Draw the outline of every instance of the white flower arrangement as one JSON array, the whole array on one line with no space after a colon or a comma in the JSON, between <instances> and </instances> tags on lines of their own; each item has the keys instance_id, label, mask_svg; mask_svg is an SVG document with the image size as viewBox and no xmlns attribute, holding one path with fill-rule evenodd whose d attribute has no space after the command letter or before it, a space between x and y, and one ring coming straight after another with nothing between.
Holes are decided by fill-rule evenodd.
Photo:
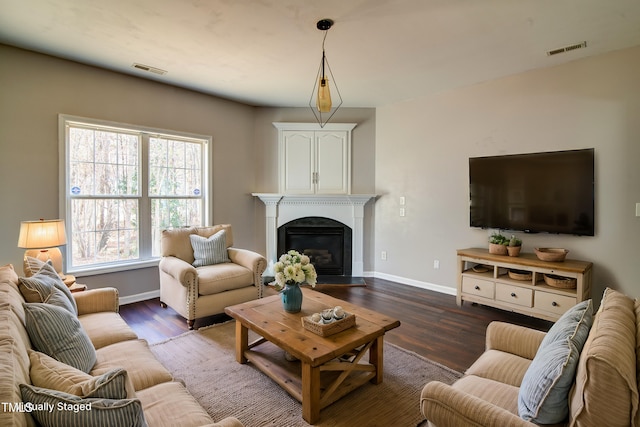
<instances>
[{"instance_id":1,"label":"white flower arrangement","mask_svg":"<svg viewBox=\"0 0 640 427\"><path fill-rule=\"evenodd\" d=\"M275 280L275 289L280 292L287 283L297 283L299 284L306 283L315 288L317 276L314 266L310 262L309 257L294 250L291 250L279 257L279 261L274 264Z\"/></svg>"}]
</instances>

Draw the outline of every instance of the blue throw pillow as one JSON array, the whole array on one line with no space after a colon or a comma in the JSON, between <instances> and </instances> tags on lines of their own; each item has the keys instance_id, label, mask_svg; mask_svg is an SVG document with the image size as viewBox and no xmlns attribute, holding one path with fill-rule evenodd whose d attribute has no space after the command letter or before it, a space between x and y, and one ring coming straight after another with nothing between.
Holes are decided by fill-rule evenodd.
<instances>
[{"instance_id":1,"label":"blue throw pillow","mask_svg":"<svg viewBox=\"0 0 640 427\"><path fill-rule=\"evenodd\" d=\"M552 326L542 342L533 360L525 374L519 390L518 403L519 416L524 420L538 424L554 424L563 422L569 414L568 402L570 389L573 383L580 354L589 334L593 321L593 313L591 299L580 303L570 309Z\"/></svg>"}]
</instances>

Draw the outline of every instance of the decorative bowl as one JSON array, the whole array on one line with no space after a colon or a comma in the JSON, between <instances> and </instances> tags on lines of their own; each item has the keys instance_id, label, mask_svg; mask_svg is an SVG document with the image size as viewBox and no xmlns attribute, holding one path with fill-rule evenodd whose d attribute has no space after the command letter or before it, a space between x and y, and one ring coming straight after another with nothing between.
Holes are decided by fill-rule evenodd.
<instances>
[{"instance_id":1,"label":"decorative bowl","mask_svg":"<svg viewBox=\"0 0 640 427\"><path fill-rule=\"evenodd\" d=\"M536 255L539 259L543 261L560 262L564 261L569 251L565 249L561 248L534 248Z\"/></svg>"}]
</instances>

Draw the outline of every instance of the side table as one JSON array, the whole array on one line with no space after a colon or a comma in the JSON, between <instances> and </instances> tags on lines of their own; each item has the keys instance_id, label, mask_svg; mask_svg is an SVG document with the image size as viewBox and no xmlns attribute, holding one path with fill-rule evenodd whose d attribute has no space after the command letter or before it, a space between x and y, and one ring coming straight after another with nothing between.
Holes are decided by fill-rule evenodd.
<instances>
[{"instance_id":1,"label":"side table","mask_svg":"<svg viewBox=\"0 0 640 427\"><path fill-rule=\"evenodd\" d=\"M76 277L72 275L68 274L66 276L65 274L63 281L67 286L72 293L75 292L81 292L86 290L88 285L84 284L80 284L76 283Z\"/></svg>"},{"instance_id":2,"label":"side table","mask_svg":"<svg viewBox=\"0 0 640 427\"><path fill-rule=\"evenodd\" d=\"M73 285L69 286L69 288L70 292L74 293L75 292L81 292L86 290L87 289L87 285L86 284L82 284L74 283Z\"/></svg>"}]
</instances>

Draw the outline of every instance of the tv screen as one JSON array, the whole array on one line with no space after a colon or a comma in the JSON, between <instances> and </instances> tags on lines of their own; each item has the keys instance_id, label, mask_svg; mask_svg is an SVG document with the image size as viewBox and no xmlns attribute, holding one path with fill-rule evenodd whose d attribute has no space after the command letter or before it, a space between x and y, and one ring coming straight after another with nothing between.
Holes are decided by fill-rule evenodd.
<instances>
[{"instance_id":1,"label":"tv screen","mask_svg":"<svg viewBox=\"0 0 640 427\"><path fill-rule=\"evenodd\" d=\"M470 226L475 227L522 231L535 233L540 232L594 236L594 149L576 150L469 158L470 207Z\"/></svg>"}]
</instances>

